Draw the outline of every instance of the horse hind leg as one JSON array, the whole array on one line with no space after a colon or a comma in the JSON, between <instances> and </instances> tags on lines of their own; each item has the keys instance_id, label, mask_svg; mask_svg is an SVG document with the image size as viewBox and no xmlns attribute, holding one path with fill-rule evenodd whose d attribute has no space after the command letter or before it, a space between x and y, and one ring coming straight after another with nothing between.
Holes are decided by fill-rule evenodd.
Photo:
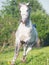
<instances>
[{"instance_id":1,"label":"horse hind leg","mask_svg":"<svg viewBox=\"0 0 49 65\"><path fill-rule=\"evenodd\" d=\"M40 42L41 42L39 38L36 40L36 47L39 48L40 46Z\"/></svg>"}]
</instances>

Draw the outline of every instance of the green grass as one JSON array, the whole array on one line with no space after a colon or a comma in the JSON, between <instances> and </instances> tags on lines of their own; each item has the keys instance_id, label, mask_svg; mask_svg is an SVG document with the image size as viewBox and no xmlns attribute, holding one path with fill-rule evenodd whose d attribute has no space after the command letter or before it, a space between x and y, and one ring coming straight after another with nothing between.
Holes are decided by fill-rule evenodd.
<instances>
[{"instance_id":1,"label":"green grass","mask_svg":"<svg viewBox=\"0 0 49 65\"><path fill-rule=\"evenodd\" d=\"M49 47L42 47L44 48L40 48L38 49L36 48L29 52L26 58L27 58L26 62L24 63L21 62L22 54L24 52L20 51L20 53L15 63L15 65L49 65ZM4 53L0 53L0 65L10 65L10 61L12 60L14 53L14 49L12 48L8 48L10 49L6 48L3 52ZM48 62L47 64L47 60L48 58Z\"/></svg>"}]
</instances>

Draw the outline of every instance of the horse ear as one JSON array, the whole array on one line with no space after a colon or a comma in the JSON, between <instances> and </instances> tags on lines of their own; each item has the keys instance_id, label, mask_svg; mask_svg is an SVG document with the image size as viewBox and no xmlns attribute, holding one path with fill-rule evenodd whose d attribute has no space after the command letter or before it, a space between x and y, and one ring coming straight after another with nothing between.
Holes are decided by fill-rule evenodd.
<instances>
[{"instance_id":1,"label":"horse ear","mask_svg":"<svg viewBox=\"0 0 49 65\"><path fill-rule=\"evenodd\" d=\"M30 4L30 2L29 2L25 5L29 6Z\"/></svg>"},{"instance_id":2,"label":"horse ear","mask_svg":"<svg viewBox=\"0 0 49 65\"><path fill-rule=\"evenodd\" d=\"M19 3L19 7L23 6L21 5L23 4Z\"/></svg>"}]
</instances>

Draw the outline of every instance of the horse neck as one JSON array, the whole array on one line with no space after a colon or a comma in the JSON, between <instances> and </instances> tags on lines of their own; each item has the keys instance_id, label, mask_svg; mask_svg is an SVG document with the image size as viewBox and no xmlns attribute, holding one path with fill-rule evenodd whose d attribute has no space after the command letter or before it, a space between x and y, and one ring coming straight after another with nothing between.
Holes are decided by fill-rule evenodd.
<instances>
[{"instance_id":1,"label":"horse neck","mask_svg":"<svg viewBox=\"0 0 49 65\"><path fill-rule=\"evenodd\" d=\"M32 23L30 19L27 24L23 24L21 21L20 25L21 27L25 26L26 27L31 27L32 29Z\"/></svg>"},{"instance_id":2,"label":"horse neck","mask_svg":"<svg viewBox=\"0 0 49 65\"><path fill-rule=\"evenodd\" d=\"M25 22L24 24L22 20L21 19L21 23L26 26L29 25L30 21L29 17Z\"/></svg>"}]
</instances>

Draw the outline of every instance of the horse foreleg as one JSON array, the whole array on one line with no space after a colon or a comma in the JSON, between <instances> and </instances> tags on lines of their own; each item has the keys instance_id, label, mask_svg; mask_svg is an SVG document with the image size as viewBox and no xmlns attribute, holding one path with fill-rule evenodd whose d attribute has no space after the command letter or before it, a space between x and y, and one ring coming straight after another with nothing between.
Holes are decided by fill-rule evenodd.
<instances>
[{"instance_id":1,"label":"horse foreleg","mask_svg":"<svg viewBox=\"0 0 49 65\"><path fill-rule=\"evenodd\" d=\"M23 46L23 51L24 49L23 53L22 62L25 62L26 60L26 55L27 45L25 43Z\"/></svg>"},{"instance_id":2,"label":"horse foreleg","mask_svg":"<svg viewBox=\"0 0 49 65\"><path fill-rule=\"evenodd\" d=\"M26 50L26 54L27 56L28 52L32 50L32 47L28 47L27 52Z\"/></svg>"},{"instance_id":3,"label":"horse foreleg","mask_svg":"<svg viewBox=\"0 0 49 65\"><path fill-rule=\"evenodd\" d=\"M11 65L14 65L19 53L20 45L18 42L15 46L15 51L13 59L11 63Z\"/></svg>"},{"instance_id":4,"label":"horse foreleg","mask_svg":"<svg viewBox=\"0 0 49 65\"><path fill-rule=\"evenodd\" d=\"M28 48L27 50L25 46L24 48L24 51L22 61L23 62L27 61L26 60L26 56L31 49L32 51L32 47L28 47Z\"/></svg>"}]
</instances>

